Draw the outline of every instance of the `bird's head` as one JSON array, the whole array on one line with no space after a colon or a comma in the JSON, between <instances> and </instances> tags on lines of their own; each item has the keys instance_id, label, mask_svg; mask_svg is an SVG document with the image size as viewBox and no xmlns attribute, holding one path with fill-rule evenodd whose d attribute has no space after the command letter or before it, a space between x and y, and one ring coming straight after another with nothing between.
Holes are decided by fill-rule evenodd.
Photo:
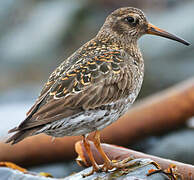
<instances>
[{"instance_id":1,"label":"bird's head","mask_svg":"<svg viewBox=\"0 0 194 180\"><path fill-rule=\"evenodd\" d=\"M125 8L120 8L111 13L107 18L100 32L100 33L109 34L111 37L116 39L120 41L124 41L125 43L130 42L136 42L142 35L146 34L150 34L160 36L177 41L186 45L190 44L184 40L173 35L163 30L158 28L147 21L146 17L143 12L139 9L131 7L123 7Z\"/></svg>"}]
</instances>

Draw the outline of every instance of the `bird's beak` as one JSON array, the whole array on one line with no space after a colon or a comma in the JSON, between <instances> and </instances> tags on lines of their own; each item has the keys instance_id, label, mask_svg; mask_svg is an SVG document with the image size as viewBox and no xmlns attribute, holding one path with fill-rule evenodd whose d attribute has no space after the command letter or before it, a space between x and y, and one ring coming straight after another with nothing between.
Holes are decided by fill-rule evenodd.
<instances>
[{"instance_id":1,"label":"bird's beak","mask_svg":"<svg viewBox=\"0 0 194 180\"><path fill-rule=\"evenodd\" d=\"M160 36L173 40L177 41L184 44L188 46L189 45L191 44L182 39L178 37L176 37L176 36L165 31L149 23L148 22L147 34L150 34Z\"/></svg>"}]
</instances>

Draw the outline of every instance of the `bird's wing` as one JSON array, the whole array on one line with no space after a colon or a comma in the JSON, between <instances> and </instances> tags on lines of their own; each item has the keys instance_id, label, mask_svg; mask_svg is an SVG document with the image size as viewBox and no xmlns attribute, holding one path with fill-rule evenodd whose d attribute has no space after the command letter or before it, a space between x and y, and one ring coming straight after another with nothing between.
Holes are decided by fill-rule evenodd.
<instances>
[{"instance_id":1,"label":"bird's wing","mask_svg":"<svg viewBox=\"0 0 194 180\"><path fill-rule=\"evenodd\" d=\"M127 93L131 87L131 74L130 70L125 70L129 67L123 57L122 51L116 50L109 51L101 53L100 55L94 55L90 57L83 57L78 60L72 65L64 71L60 71L63 67L63 64L50 77L37 101L30 111L28 112L27 117L19 126L16 130L23 130L35 127L80 113L84 110L94 109L100 107L109 103L114 102L127 95Z\"/></svg>"}]
</instances>

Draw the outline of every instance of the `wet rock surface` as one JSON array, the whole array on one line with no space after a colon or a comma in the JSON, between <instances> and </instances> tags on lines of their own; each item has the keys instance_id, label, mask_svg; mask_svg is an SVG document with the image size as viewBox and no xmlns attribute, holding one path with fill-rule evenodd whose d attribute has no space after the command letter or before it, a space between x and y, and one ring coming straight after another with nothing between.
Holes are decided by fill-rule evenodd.
<instances>
[{"instance_id":1,"label":"wet rock surface","mask_svg":"<svg viewBox=\"0 0 194 180\"><path fill-rule=\"evenodd\" d=\"M138 159L132 161L141 161L142 164L146 164L141 167L132 169L128 171L117 171L119 170L107 173L94 173L93 175L83 178L82 175L91 171L91 168L88 168L78 173L73 174L65 178L59 178L62 180L75 180L82 179L86 180L99 179L124 179L129 180L127 179L134 180L141 180L145 179L152 180L163 180L168 179L168 177L162 173L157 173L150 176L147 176L149 170L152 169L157 169L153 164L149 164L153 161L152 160L146 159ZM54 178L42 177L36 174L24 174L16 170L13 170L9 168L1 167L0 170L0 174L1 180L13 179L16 180L39 180L54 179L54 180L57 178Z\"/></svg>"},{"instance_id":2,"label":"wet rock surface","mask_svg":"<svg viewBox=\"0 0 194 180\"><path fill-rule=\"evenodd\" d=\"M194 135L194 131L191 129L183 129L185 130L180 130L166 135L160 139L151 146L150 146L149 150L146 151L146 153L162 157L164 158L171 159L182 162L190 164L194 164L194 158L193 160L194 154L194 150L193 152L194 146L193 139Z\"/></svg>"},{"instance_id":3,"label":"wet rock surface","mask_svg":"<svg viewBox=\"0 0 194 180\"><path fill-rule=\"evenodd\" d=\"M23 173L19 171L10 169L11 168L1 167L0 168L0 176L2 180L9 180L7 179L14 180L48 180L52 178L45 177L41 177L36 175L26 174ZM53 177L52 179L54 179Z\"/></svg>"}]
</instances>

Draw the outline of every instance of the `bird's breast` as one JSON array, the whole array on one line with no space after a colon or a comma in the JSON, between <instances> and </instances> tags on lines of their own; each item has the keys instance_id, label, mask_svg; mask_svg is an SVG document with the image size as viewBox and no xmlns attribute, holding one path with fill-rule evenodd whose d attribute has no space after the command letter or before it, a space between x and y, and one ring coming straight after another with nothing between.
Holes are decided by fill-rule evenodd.
<instances>
[{"instance_id":1,"label":"bird's breast","mask_svg":"<svg viewBox=\"0 0 194 180\"><path fill-rule=\"evenodd\" d=\"M131 60L133 61L128 65L127 73L127 79L128 83L126 88L125 91L125 96L119 101L122 101L120 108L120 113L121 115L125 113L133 103L137 97L141 89L143 81L144 73L144 66L143 61L138 61L138 64L135 60Z\"/></svg>"}]
</instances>

